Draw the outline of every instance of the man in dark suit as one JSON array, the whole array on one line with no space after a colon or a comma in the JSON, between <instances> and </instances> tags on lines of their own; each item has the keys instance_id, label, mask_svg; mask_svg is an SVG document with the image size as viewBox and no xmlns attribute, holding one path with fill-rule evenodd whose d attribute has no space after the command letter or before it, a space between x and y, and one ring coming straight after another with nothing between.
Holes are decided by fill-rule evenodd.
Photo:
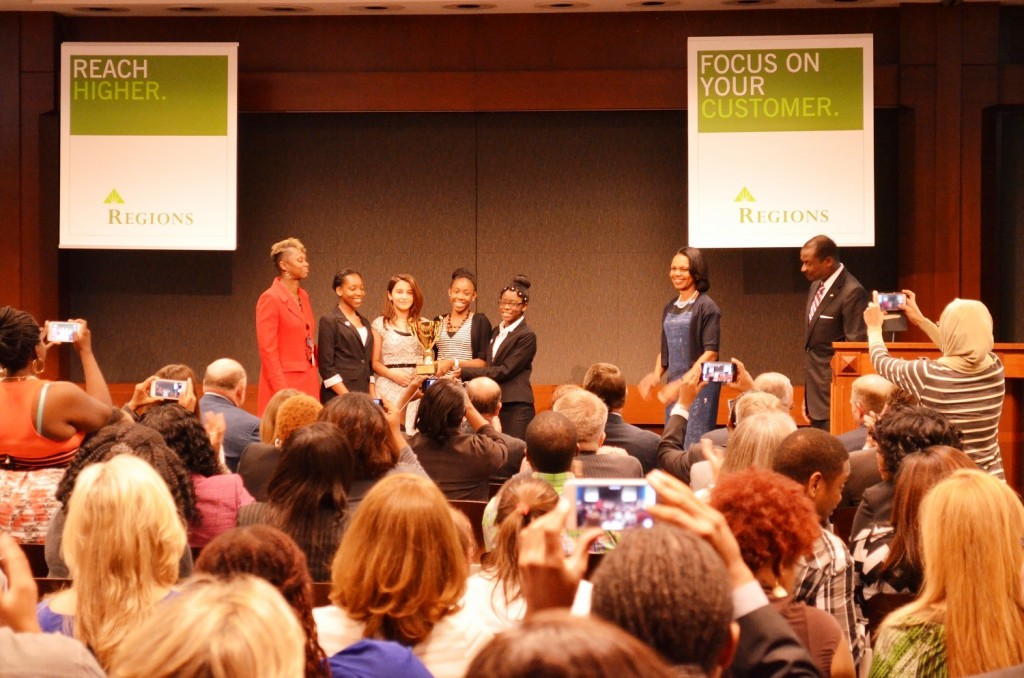
<instances>
[{"instance_id":1,"label":"man in dark suit","mask_svg":"<svg viewBox=\"0 0 1024 678\"><path fill-rule=\"evenodd\" d=\"M552 406L553 411L564 415L576 426L579 451L577 457L582 475L588 478L642 478L644 474L639 460L630 456L621 448L604 446L605 438L604 429L608 415L608 407L595 395L581 388L575 388L557 399Z\"/></svg>"},{"instance_id":2,"label":"man in dark suit","mask_svg":"<svg viewBox=\"0 0 1024 678\"><path fill-rule=\"evenodd\" d=\"M801 271L811 283L805 311L805 410L811 426L830 431L830 389L832 376L830 363L834 353L832 343L838 341L866 341L866 326L862 315L868 302L867 292L840 261L836 244L828 236L818 235L808 240L800 251Z\"/></svg>"},{"instance_id":3,"label":"man in dark suit","mask_svg":"<svg viewBox=\"0 0 1024 678\"><path fill-rule=\"evenodd\" d=\"M246 398L247 377L244 368L236 361L226 357L215 361L207 367L203 380L203 395L200 401L200 410L204 413L218 413L223 415L226 427L223 442L225 463L232 472L236 471L241 453L248 444L260 442L259 430L260 419L241 408Z\"/></svg>"},{"instance_id":4,"label":"man in dark suit","mask_svg":"<svg viewBox=\"0 0 1024 678\"><path fill-rule=\"evenodd\" d=\"M519 472L526 452L526 445L525 441L501 432L499 415L501 408L501 389L498 383L487 377L478 377L466 383L466 391L473 406L497 431L508 447L508 459L506 464L491 476L491 480L500 482L506 480Z\"/></svg>"},{"instance_id":5,"label":"man in dark suit","mask_svg":"<svg viewBox=\"0 0 1024 678\"><path fill-rule=\"evenodd\" d=\"M658 467L658 456L659 436L652 431L648 431L628 423L623 418L621 412L626 402L627 390L625 379L617 366L607 363L594 363L584 376L583 387L601 399L608 408L608 415L604 430L605 434L604 444L625 449L629 455L639 460L645 474Z\"/></svg>"}]
</instances>

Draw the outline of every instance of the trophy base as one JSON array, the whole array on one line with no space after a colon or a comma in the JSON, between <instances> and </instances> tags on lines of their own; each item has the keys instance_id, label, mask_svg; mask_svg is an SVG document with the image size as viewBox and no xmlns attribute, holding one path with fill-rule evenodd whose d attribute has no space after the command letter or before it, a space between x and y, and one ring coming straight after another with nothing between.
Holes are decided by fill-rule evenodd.
<instances>
[{"instance_id":1,"label":"trophy base","mask_svg":"<svg viewBox=\"0 0 1024 678\"><path fill-rule=\"evenodd\" d=\"M435 365L431 363L432 364L421 364L416 366L416 376L426 376L435 374Z\"/></svg>"}]
</instances>

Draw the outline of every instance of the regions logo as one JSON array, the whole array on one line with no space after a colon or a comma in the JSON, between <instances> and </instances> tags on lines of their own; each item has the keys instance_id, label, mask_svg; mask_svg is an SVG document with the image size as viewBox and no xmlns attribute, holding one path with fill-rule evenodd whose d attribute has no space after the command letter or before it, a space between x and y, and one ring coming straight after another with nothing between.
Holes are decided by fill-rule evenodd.
<instances>
[{"instance_id":1,"label":"regions logo","mask_svg":"<svg viewBox=\"0 0 1024 678\"><path fill-rule=\"evenodd\" d=\"M130 211L112 208L107 208L107 225L194 225L196 216L190 212L158 212ZM112 189L102 203L106 205L114 204L121 205L125 204L124 200L116 189Z\"/></svg>"},{"instance_id":2,"label":"regions logo","mask_svg":"<svg viewBox=\"0 0 1024 678\"><path fill-rule=\"evenodd\" d=\"M747 187L744 186L734 200L734 202L755 202L755 198L750 192Z\"/></svg>"},{"instance_id":3,"label":"regions logo","mask_svg":"<svg viewBox=\"0 0 1024 678\"><path fill-rule=\"evenodd\" d=\"M738 223L743 224L813 223L828 223L830 218L828 209L756 209L749 207L738 207ZM734 203L753 203L757 201L745 185L733 200Z\"/></svg>"}]
</instances>

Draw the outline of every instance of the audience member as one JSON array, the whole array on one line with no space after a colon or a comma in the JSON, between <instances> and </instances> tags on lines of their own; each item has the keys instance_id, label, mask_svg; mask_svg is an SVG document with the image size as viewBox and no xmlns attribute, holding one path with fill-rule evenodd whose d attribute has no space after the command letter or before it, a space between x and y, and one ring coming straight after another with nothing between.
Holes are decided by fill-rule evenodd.
<instances>
[{"instance_id":1,"label":"audience member","mask_svg":"<svg viewBox=\"0 0 1024 678\"><path fill-rule=\"evenodd\" d=\"M473 407L461 383L450 379L439 379L425 391L416 414L415 425L417 432L408 442L424 470L438 485L448 499L486 501L489 496L489 477L507 464L508 448L503 438ZM461 431L464 418L473 430L469 433Z\"/></svg>"},{"instance_id":2,"label":"audience member","mask_svg":"<svg viewBox=\"0 0 1024 678\"><path fill-rule=\"evenodd\" d=\"M0 532L0 579L6 580L0 586L0 655L3 659L0 674L3 678L101 678L106 675L86 647L76 640L57 634L43 634L35 612L38 601L37 587L27 558L11 536Z\"/></svg>"},{"instance_id":3,"label":"audience member","mask_svg":"<svg viewBox=\"0 0 1024 678\"><path fill-rule=\"evenodd\" d=\"M180 594L162 604L124 639L113 658L110 678L199 678L237 676L257 676L269 678L297 678L303 675L302 629L279 592L267 582L256 576L241 575L227 580L204 576L190 580Z\"/></svg>"},{"instance_id":4,"label":"audience member","mask_svg":"<svg viewBox=\"0 0 1024 678\"><path fill-rule=\"evenodd\" d=\"M683 675L705 675L699 667L710 666L709 674L716 677L732 660L731 675L746 677L819 676L817 669L783 618L773 609L740 554L740 549L722 516L699 499L680 481L658 470L647 477L660 501L649 508L657 520L683 530L662 534L677 542L667 549L678 558L665 555L665 541L650 536L654 530L633 530L614 553L607 555L594 576L593 611L602 606L599 580L607 582L614 599L630 601L625 605L607 604L609 615L635 629L648 644L667 642L671 645L682 639L684 649L665 648L665 656L680 656L687 664L678 668ZM543 609L569 606L586 567L588 545L600 536L600 529L584 533L570 556L563 559L560 536L572 507L562 501L553 511L533 521L520 535L520 579L529 619ZM687 605L682 609L666 600L679 588L686 589L707 582L713 592L699 591L702 600L718 602L702 605ZM693 644L685 634L673 639L675 623L700 631L704 638L724 638L724 643ZM732 587L732 600L718 598L716 592ZM714 550L705 554L696 535L701 535ZM704 626L685 616L689 611L704 619ZM697 655L686 656L685 648L692 648Z\"/></svg>"},{"instance_id":5,"label":"audience member","mask_svg":"<svg viewBox=\"0 0 1024 678\"><path fill-rule=\"evenodd\" d=\"M495 545L481 571L469 578L464 602L466 613L473 616L492 633L500 633L524 617L527 608L519 585L518 557L520 531L535 519L551 511L558 503L558 496L549 484L539 479L519 476L507 482L501 491L497 511L497 530ZM586 614L589 607L590 582L582 581L577 591L574 613Z\"/></svg>"},{"instance_id":6,"label":"audience member","mask_svg":"<svg viewBox=\"0 0 1024 678\"><path fill-rule=\"evenodd\" d=\"M155 406L147 411L139 423L159 432L169 447L179 456L190 474L196 497L197 519L188 524L188 544L193 547L204 547L213 537L235 526L239 508L254 501L239 476L233 473L225 473L219 462L219 456L214 449L206 432L198 419L174 403L168 403Z\"/></svg>"},{"instance_id":7,"label":"audience member","mask_svg":"<svg viewBox=\"0 0 1024 678\"><path fill-rule=\"evenodd\" d=\"M626 454L624 450L604 446L605 438L604 430L608 415L608 408L597 396L583 389L578 389L564 395L553 404L552 410L565 416L576 426L578 450L577 459L579 461L581 476L591 478L643 478L642 464L637 459Z\"/></svg>"},{"instance_id":8,"label":"audience member","mask_svg":"<svg viewBox=\"0 0 1024 678\"><path fill-rule=\"evenodd\" d=\"M992 317L983 303L975 300L955 299L946 306L937 325L925 317L917 306L915 293L905 289L906 302L899 307L911 322L923 330L943 354L938 360L906 360L890 357L882 336L882 312L876 302L870 303L863 315L868 328L868 340L872 364L876 372L893 383L920 398L922 404L943 414L964 432L963 449L982 469L1000 478L1004 477L998 439L998 429L1005 391L1004 369L1000 358L993 352L994 342Z\"/></svg>"},{"instance_id":9,"label":"audience member","mask_svg":"<svg viewBox=\"0 0 1024 678\"><path fill-rule=\"evenodd\" d=\"M868 428L867 423L880 415L885 407L887 399L893 388L893 384L877 374L865 374L854 380L851 386L851 395L850 404L852 417L856 425L854 429L837 436L847 450L851 453L871 447L868 443Z\"/></svg>"},{"instance_id":10,"label":"audience member","mask_svg":"<svg viewBox=\"0 0 1024 678\"><path fill-rule=\"evenodd\" d=\"M645 474L657 467L659 436L653 432L645 430L626 422L622 415L627 396L627 388L625 379L618 367L609 363L594 363L584 375L583 387L598 396L608 408L608 415L605 427L605 444L625 449L628 454L638 459Z\"/></svg>"},{"instance_id":11,"label":"audience member","mask_svg":"<svg viewBox=\"0 0 1024 678\"><path fill-rule=\"evenodd\" d=\"M823 676L854 678L856 673L848 641L834 618L826 612L794 600L793 595L797 565L800 558L811 553L820 529L815 508L801 486L785 477L762 468L752 468L727 475L717 484L711 496L711 506L723 514L740 547L744 562L750 567L773 607L784 617L810 654Z\"/></svg>"},{"instance_id":12,"label":"audience member","mask_svg":"<svg viewBox=\"0 0 1024 678\"><path fill-rule=\"evenodd\" d=\"M874 437L878 445L876 463L882 481L864 490L852 525L851 538L873 523L889 522L891 517L894 485L893 481L905 456L932 445L943 445L960 449L962 445L962 436L959 430L943 415L926 406L889 407L874 425Z\"/></svg>"},{"instance_id":13,"label":"audience member","mask_svg":"<svg viewBox=\"0 0 1024 678\"><path fill-rule=\"evenodd\" d=\"M591 608L592 614L613 623L657 650L674 665L692 666L707 674L729 665L737 640L733 619L732 588L719 556L712 547L695 534L674 525L658 523L653 528L626 531L617 548L606 555L594 575Z\"/></svg>"},{"instance_id":14,"label":"audience member","mask_svg":"<svg viewBox=\"0 0 1024 678\"><path fill-rule=\"evenodd\" d=\"M1018 666L1024 662L1024 602L1021 574L1024 569L1024 551L1021 547L1021 536L1024 532L1024 507L1016 494L1006 484L979 470L958 470L927 493L920 508L920 525L924 567L923 587L917 599L884 619L876 647L870 675L879 678L946 674L954 678Z\"/></svg>"},{"instance_id":15,"label":"audience member","mask_svg":"<svg viewBox=\"0 0 1024 678\"><path fill-rule=\"evenodd\" d=\"M669 421L664 430L659 446L659 464L662 469L689 484L691 480L692 467L699 462L706 461L704 447L708 443L698 442L686 449L683 445L688 425L689 408L697 394L704 386L697 376L688 374L682 381L677 403L670 412ZM731 414L730 424L734 429L744 418L760 412L775 411L788 415L789 411L775 395L759 391L748 390L735 400Z\"/></svg>"},{"instance_id":16,"label":"audience member","mask_svg":"<svg viewBox=\"0 0 1024 678\"><path fill-rule=\"evenodd\" d=\"M55 514L46 537L45 555L50 577L67 579L69 571L62 549L68 508L79 474L91 465L110 460L119 455L128 454L141 458L157 471L171 494L179 516L186 525L196 521L199 515L194 489L189 473L180 459L157 432L147 427L122 420L104 427L87 438L77 458L72 462L57 488L56 498L64 507ZM186 543L180 552L179 577L184 578L191 574L193 564L190 550Z\"/></svg>"},{"instance_id":17,"label":"audience member","mask_svg":"<svg viewBox=\"0 0 1024 678\"><path fill-rule=\"evenodd\" d=\"M312 617L313 601L313 588L307 565L306 556L293 539L279 529L266 525L233 528L213 539L202 551L195 564L196 571L227 579L243 574L251 574L266 580L278 590L291 607L305 634L305 676L309 678L327 675L326 658L318 643L315 624Z\"/></svg>"},{"instance_id":18,"label":"audience member","mask_svg":"<svg viewBox=\"0 0 1024 678\"><path fill-rule=\"evenodd\" d=\"M242 408L245 402L247 386L247 375L241 364L229 358L222 358L208 364L203 380L203 395L199 402L204 413L218 413L224 417L226 428L223 441L224 459L227 466L232 472L237 471L239 461L243 451L250 444L259 443L261 420Z\"/></svg>"},{"instance_id":19,"label":"audience member","mask_svg":"<svg viewBox=\"0 0 1024 678\"><path fill-rule=\"evenodd\" d=\"M467 565L445 497L431 480L403 474L383 478L367 493L332 562L331 606L314 609L320 645L330 655L364 638L390 640L409 646L436 678L460 678L474 655L492 636L458 606L466 589Z\"/></svg>"},{"instance_id":20,"label":"audience member","mask_svg":"<svg viewBox=\"0 0 1024 678\"><path fill-rule=\"evenodd\" d=\"M68 507L62 548L73 583L71 587L40 603L37 610L40 626L44 631L73 636L88 646L102 666L108 667L114 653L132 628L137 627L170 592L178 577L178 563L186 541L186 530L166 484L150 465L132 454L118 454L111 460L90 465L79 473Z\"/></svg>"},{"instance_id":21,"label":"audience member","mask_svg":"<svg viewBox=\"0 0 1024 678\"><path fill-rule=\"evenodd\" d=\"M188 365L173 363L163 366L143 381L135 385L132 396L122 409L137 421L153 406L167 402L167 398L152 395L151 387L156 380L171 380L185 382L184 389L177 399L177 403L193 414L198 418L201 414L195 388L198 382L195 373Z\"/></svg>"},{"instance_id":22,"label":"audience member","mask_svg":"<svg viewBox=\"0 0 1024 678\"><path fill-rule=\"evenodd\" d=\"M238 472L250 494L258 501L267 501L269 483L282 457L282 446L291 433L298 429L316 421L322 407L316 399L306 394L299 394L287 398L280 405L274 419L273 445L250 444L244 451L238 466Z\"/></svg>"},{"instance_id":23,"label":"audience member","mask_svg":"<svg viewBox=\"0 0 1024 678\"><path fill-rule=\"evenodd\" d=\"M0 532L6 533L25 543L43 542L51 519L58 508L54 493L66 467L76 455L86 433L97 430L109 421L113 409L109 391L91 347L91 334L85 321L79 319L80 329L73 337L73 345L80 358L85 379L85 390L67 381L51 381L37 378L44 371L47 351L54 344L48 343L47 328L41 328L31 314L4 305L0 310L0 504L7 508L0 512Z\"/></svg>"},{"instance_id":24,"label":"audience member","mask_svg":"<svg viewBox=\"0 0 1024 678\"><path fill-rule=\"evenodd\" d=\"M504 466L491 476L491 481L503 481L519 472L525 453L526 448L525 441L502 432L500 427L501 393L501 386L495 381L487 377L478 377L465 383L466 391L473 406L494 428L505 442L508 449L508 458ZM463 429L470 428L467 422Z\"/></svg>"},{"instance_id":25,"label":"audience member","mask_svg":"<svg viewBox=\"0 0 1024 678\"><path fill-rule=\"evenodd\" d=\"M522 476L540 479L549 484L557 494L561 494L566 481L577 476L573 471L575 458L578 451L577 433L575 427L567 417L556 412L547 411L539 413L531 422L526 431L526 461L532 470L518 474L512 478ZM489 500L482 522L485 550L489 552L494 548L497 527L496 522L497 507L500 497L500 492Z\"/></svg>"},{"instance_id":26,"label":"audience member","mask_svg":"<svg viewBox=\"0 0 1024 678\"><path fill-rule=\"evenodd\" d=\"M794 390L789 378L779 372L766 372L759 375L755 378L751 378L742 362L734 358L731 362L736 365L736 380L733 384L733 388L740 391L740 396L729 401L729 411L730 415L726 427L714 429L701 437L710 439L716 447L727 448L730 435L742 417L737 415L736 407L743 395L747 393L761 393L775 396L779 401L779 409L791 415L793 404ZM750 413L754 413L757 409L751 409Z\"/></svg>"},{"instance_id":27,"label":"audience member","mask_svg":"<svg viewBox=\"0 0 1024 678\"><path fill-rule=\"evenodd\" d=\"M708 486L707 482L699 483L699 479L706 478L713 483L730 474L750 468L770 468L772 458L784 438L797 428L791 416L778 410L767 410L743 417L730 436L731 443L726 450L717 479L714 476L712 463L708 460L695 463L691 469L691 489L698 490Z\"/></svg>"},{"instance_id":28,"label":"audience member","mask_svg":"<svg viewBox=\"0 0 1024 678\"><path fill-rule=\"evenodd\" d=\"M862 604L877 594L916 594L920 591L924 569L920 531L919 511L921 502L930 489L959 469L977 469L976 464L963 452L951 447L936 445L906 455L902 460L895 478L891 520L872 524L856 535L851 544L857 575L858 602Z\"/></svg>"},{"instance_id":29,"label":"audience member","mask_svg":"<svg viewBox=\"0 0 1024 678\"><path fill-rule=\"evenodd\" d=\"M349 444L337 427L325 422L316 422L292 432L285 441L281 459L268 485L267 501L248 504L238 510L238 526L268 524L278 528L293 538L305 554L313 581L328 581L330 577L330 564L347 524L347 493L352 483L355 459Z\"/></svg>"},{"instance_id":30,"label":"audience member","mask_svg":"<svg viewBox=\"0 0 1024 678\"><path fill-rule=\"evenodd\" d=\"M851 650L855 661L859 662L864 649L865 632L854 598L854 571L852 559L845 543L828 529L820 526L818 537L815 541L812 555L802 558L798 565L793 599L826 610L834 617L849 640ZM849 454L836 437L818 428L805 428L792 433L784 439L772 461L771 469L795 481L802 486L814 505L822 526L827 525L830 515L839 503L842 488L849 474Z\"/></svg>"},{"instance_id":31,"label":"audience member","mask_svg":"<svg viewBox=\"0 0 1024 678\"><path fill-rule=\"evenodd\" d=\"M650 648L613 625L592 617L574 617L558 609L534 615L496 637L477 654L467 671L466 678L573 678L585 676L589 678L686 678L704 674L680 670L669 666Z\"/></svg>"},{"instance_id":32,"label":"audience member","mask_svg":"<svg viewBox=\"0 0 1024 678\"><path fill-rule=\"evenodd\" d=\"M386 410L375 403L365 394L351 392L332 399L321 412L319 420L334 424L339 428L351 448L355 461L352 486L348 494L348 511L350 516L355 513L366 494L381 478L401 473L409 473L423 477L428 477L403 435L400 428L404 418L402 411L392 408ZM409 386L414 391L417 386Z\"/></svg>"}]
</instances>

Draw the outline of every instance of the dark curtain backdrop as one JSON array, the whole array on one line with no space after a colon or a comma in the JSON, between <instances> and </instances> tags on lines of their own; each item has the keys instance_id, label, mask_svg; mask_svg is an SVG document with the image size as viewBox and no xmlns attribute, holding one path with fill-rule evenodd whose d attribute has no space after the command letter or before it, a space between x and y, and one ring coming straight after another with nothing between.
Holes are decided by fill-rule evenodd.
<instances>
[{"instance_id":1,"label":"dark curtain backdrop","mask_svg":"<svg viewBox=\"0 0 1024 678\"><path fill-rule=\"evenodd\" d=\"M534 281L528 319L539 337L534 383L579 382L591 362L618 363L631 383L650 370L659 348L660 309L673 293L666 274L672 253L687 242L686 113L677 111L467 114L241 114L239 129L238 251L231 252L65 251L61 253L63 315L87 317L93 329L95 349L109 382L139 381L167 362L185 362L200 372L212 360L226 355L241 360L254 382L260 369L254 333L254 302L274 276L268 255L271 242L296 235L307 245L312 265L307 285L317 315L327 313L336 301L330 282L336 270L350 266L362 271L369 293L363 311L371 320L380 311L389 274L411 272L423 287L428 315L445 311L450 272L461 265L478 272L480 310L496 321L496 301L501 287L522 271ZM742 358L753 372L778 369L802 384L803 311L808 283L800 275L797 249L748 249L737 241L735 249L707 251L714 298L722 309L722 356ZM844 261L867 288L892 289L897 281L898 112L884 109L876 112L876 247L843 251ZM57 167L56 124L44 124L43 167ZM56 198L57 171L43 172L44 194ZM56 210L46 210L43 219L57 219ZM74 360L74 378L82 378Z\"/></svg>"}]
</instances>

